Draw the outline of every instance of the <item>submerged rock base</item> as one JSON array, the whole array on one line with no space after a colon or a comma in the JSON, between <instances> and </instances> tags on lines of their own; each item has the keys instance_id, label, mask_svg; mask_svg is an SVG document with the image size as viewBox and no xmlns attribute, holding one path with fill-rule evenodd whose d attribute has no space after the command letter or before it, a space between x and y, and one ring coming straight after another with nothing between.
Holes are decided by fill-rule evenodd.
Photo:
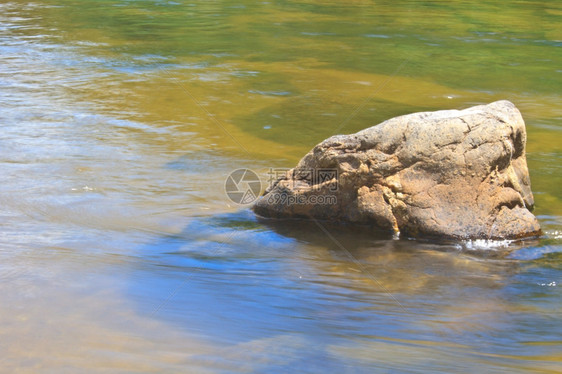
<instances>
[{"instance_id":1,"label":"submerged rock base","mask_svg":"<svg viewBox=\"0 0 562 374\"><path fill-rule=\"evenodd\" d=\"M333 136L318 144L292 169L274 183L256 203L253 208L258 215L275 218L295 217L366 224L416 237L421 236L467 239L496 239L529 237L540 234L540 225L531 211L534 203L525 155L526 133L524 122L518 109L509 101L498 101L487 105L481 105L462 110L451 110L415 113L394 118L354 134Z\"/></svg>"}]
</instances>

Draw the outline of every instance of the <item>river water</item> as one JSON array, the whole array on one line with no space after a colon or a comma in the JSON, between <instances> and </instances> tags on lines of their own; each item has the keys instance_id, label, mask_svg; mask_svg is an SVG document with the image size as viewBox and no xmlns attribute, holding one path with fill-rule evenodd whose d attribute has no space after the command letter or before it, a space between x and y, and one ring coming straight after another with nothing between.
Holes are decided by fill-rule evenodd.
<instances>
[{"instance_id":1,"label":"river water","mask_svg":"<svg viewBox=\"0 0 562 374\"><path fill-rule=\"evenodd\" d=\"M0 371L13 373L138 372L351 372L514 372L554 373L562 371L562 94L562 5L555 1L434 1L276 1L43 0L0 2ZM507 98L517 105L527 122L529 165L538 216L545 234L539 239L520 243L471 242L444 244L393 238L359 229L318 226L304 222L263 223L227 197L224 182L231 171L245 167L258 173L265 188L269 171L293 166L314 144L335 133L352 133L394 116L415 111L465 107Z\"/></svg>"}]
</instances>

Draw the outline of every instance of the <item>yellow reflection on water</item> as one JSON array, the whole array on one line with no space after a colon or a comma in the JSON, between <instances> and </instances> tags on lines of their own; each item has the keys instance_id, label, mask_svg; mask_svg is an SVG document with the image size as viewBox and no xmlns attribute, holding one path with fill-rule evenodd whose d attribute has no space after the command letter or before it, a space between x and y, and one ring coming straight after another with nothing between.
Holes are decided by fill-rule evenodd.
<instances>
[{"instance_id":1,"label":"yellow reflection on water","mask_svg":"<svg viewBox=\"0 0 562 374\"><path fill-rule=\"evenodd\" d=\"M383 337L369 341L363 341L359 344L346 346L335 346L331 347L334 354L345 355L380 368L397 369L407 371L425 371L439 369L448 372L464 372L472 370L479 365L492 365L501 361L505 370L512 370L516 372L533 373L558 373L562 359L562 355L524 355L520 356L508 355L493 355L474 351L469 347L465 347L461 344L457 345L440 344L436 346L434 342L411 339L397 341ZM464 358L470 356L469 361Z\"/></svg>"},{"instance_id":2,"label":"yellow reflection on water","mask_svg":"<svg viewBox=\"0 0 562 374\"><path fill-rule=\"evenodd\" d=\"M36 284L23 279L12 282L3 279L0 291L3 301L0 305L0 335L5 337L0 342L2 371L24 373L73 371L88 372L110 371L145 372L174 372L181 368L206 372L200 365L195 370L189 358L214 351L212 345L196 337L187 335L153 318L139 316L109 284L105 284L100 277L96 277L95 284L89 285L76 273L77 281L66 278L69 270L65 268L63 278L59 280L53 279ZM25 286L22 282L30 282ZM31 274L25 278L32 278Z\"/></svg>"}]
</instances>

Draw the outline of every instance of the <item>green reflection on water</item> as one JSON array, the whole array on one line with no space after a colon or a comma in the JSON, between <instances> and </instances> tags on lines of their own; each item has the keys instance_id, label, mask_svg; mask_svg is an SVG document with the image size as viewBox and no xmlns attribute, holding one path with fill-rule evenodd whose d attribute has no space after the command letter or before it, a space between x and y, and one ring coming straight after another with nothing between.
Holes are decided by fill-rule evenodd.
<instances>
[{"instance_id":1,"label":"green reflection on water","mask_svg":"<svg viewBox=\"0 0 562 374\"><path fill-rule=\"evenodd\" d=\"M560 67L561 51L562 33L559 27L561 8L556 2L523 2L509 3L493 1L444 2L414 1L397 3L387 1L335 2L325 3L320 1L259 3L248 1L194 1L190 2L138 1L70 1L58 0L51 3L64 6L42 10L48 22L54 23L68 40L86 40L110 42L106 49L113 52L138 55L155 54L171 57L216 54L263 62L297 61L304 58L311 58L332 68L381 74L391 74L397 65L406 59L411 60L406 73L416 77L426 77L448 86L492 91L507 90L558 93L562 77L555 73Z\"/></svg>"},{"instance_id":2,"label":"green reflection on water","mask_svg":"<svg viewBox=\"0 0 562 374\"><path fill-rule=\"evenodd\" d=\"M127 110L144 122L194 123L203 138L218 138L218 147L243 148L263 159L288 160L288 167L316 143L333 134L354 132L394 116L415 111L456 108L503 99L512 100L521 110L528 124L529 138L529 161L539 214L559 215L562 210L560 183L560 90L562 86L562 5L558 2L520 2L476 1L453 2L421 1L396 2L384 1L275 1L269 2L237 1L81 1L50 0L41 2L53 7L32 7L29 11L33 18L68 44L77 44L89 54L100 58L93 68L109 70L108 82L91 82L78 94L115 112ZM215 116L225 129L222 134L207 114ZM106 96L109 91L130 93L124 98ZM193 104L190 96L203 103L205 110Z\"/></svg>"}]
</instances>

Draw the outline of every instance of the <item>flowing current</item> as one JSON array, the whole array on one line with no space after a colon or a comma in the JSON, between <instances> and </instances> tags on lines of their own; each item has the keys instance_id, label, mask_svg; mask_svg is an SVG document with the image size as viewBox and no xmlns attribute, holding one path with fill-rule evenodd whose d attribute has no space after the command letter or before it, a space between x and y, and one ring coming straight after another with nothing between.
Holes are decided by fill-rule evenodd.
<instances>
[{"instance_id":1,"label":"flowing current","mask_svg":"<svg viewBox=\"0 0 562 374\"><path fill-rule=\"evenodd\" d=\"M554 373L562 370L562 125L562 7L556 2L436 1L272 1L43 0L0 2L0 373L145 372L262 372L272 373L471 372ZM476 241L448 245L387 237L359 230L330 227L330 237L315 225L302 222L263 223L230 199L224 185L231 171L248 168L258 174L263 190L276 172L292 166L316 143L335 133L351 133L398 115L416 111L466 107L500 99L512 100L522 112L528 131L527 153L536 208L544 233L540 239L521 243Z\"/></svg>"}]
</instances>

